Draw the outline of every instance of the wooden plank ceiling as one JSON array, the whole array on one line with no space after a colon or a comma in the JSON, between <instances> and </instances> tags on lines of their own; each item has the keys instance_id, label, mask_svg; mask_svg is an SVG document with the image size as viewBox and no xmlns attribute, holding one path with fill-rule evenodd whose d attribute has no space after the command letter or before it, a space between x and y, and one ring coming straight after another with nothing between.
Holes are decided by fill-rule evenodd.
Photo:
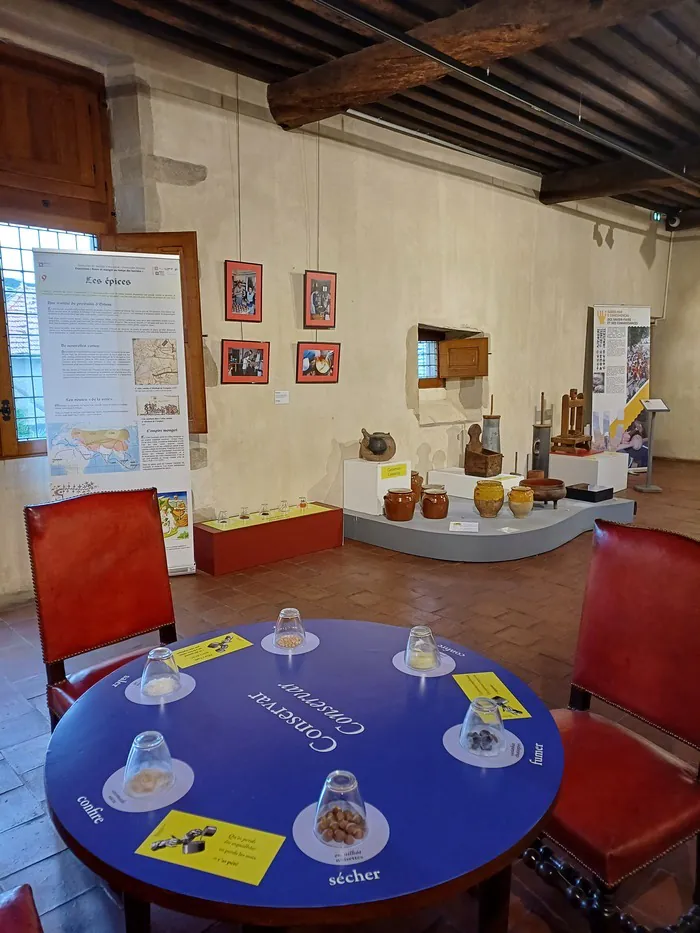
<instances>
[{"instance_id":1,"label":"wooden plank ceiling","mask_svg":"<svg viewBox=\"0 0 700 933\"><path fill-rule=\"evenodd\" d=\"M406 0L338 0L337 5L367 21L420 38L469 66L473 75L504 82L549 107L558 108L587 129L604 134L605 140L594 140L540 112L444 68L382 36L368 26L312 0L62 0L174 44L196 56L269 83L271 109L281 125L298 126L334 112L351 109L543 175L541 200L546 203L609 195L640 206L680 216L684 228L700 222L700 0ZM617 151L614 144L631 149L688 177L686 182Z\"/></svg>"}]
</instances>

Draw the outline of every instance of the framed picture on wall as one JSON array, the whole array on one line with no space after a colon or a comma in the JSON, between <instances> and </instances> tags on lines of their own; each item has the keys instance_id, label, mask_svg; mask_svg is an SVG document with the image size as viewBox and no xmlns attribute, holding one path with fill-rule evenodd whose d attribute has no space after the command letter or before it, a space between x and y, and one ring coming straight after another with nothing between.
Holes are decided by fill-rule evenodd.
<instances>
[{"instance_id":1,"label":"framed picture on wall","mask_svg":"<svg viewBox=\"0 0 700 933\"><path fill-rule=\"evenodd\" d=\"M297 342L297 358L296 379L297 383L309 383L313 384L338 382L341 344L335 343Z\"/></svg>"},{"instance_id":2,"label":"framed picture on wall","mask_svg":"<svg viewBox=\"0 0 700 933\"><path fill-rule=\"evenodd\" d=\"M267 384L269 380L269 366L270 342L234 340L222 340L222 356L221 379L222 384Z\"/></svg>"},{"instance_id":3,"label":"framed picture on wall","mask_svg":"<svg viewBox=\"0 0 700 933\"><path fill-rule=\"evenodd\" d=\"M262 264L250 263L240 261L226 260L225 265L225 320L232 321L261 322L262 318L262 288L263 268Z\"/></svg>"},{"instance_id":4,"label":"framed picture on wall","mask_svg":"<svg viewBox=\"0 0 700 933\"><path fill-rule=\"evenodd\" d=\"M334 328L336 321L336 273L306 270L304 277L304 328Z\"/></svg>"}]
</instances>

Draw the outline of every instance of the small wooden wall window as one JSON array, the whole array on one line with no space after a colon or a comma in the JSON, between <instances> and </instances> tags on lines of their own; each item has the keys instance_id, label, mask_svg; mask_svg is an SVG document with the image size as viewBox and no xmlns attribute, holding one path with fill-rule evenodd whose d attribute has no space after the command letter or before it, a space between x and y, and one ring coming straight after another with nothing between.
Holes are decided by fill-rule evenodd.
<instances>
[{"instance_id":1,"label":"small wooden wall window","mask_svg":"<svg viewBox=\"0 0 700 933\"><path fill-rule=\"evenodd\" d=\"M439 376L439 343L445 339L445 332L428 328L418 327L418 342L417 359L418 381L419 388L441 388L445 386L445 380Z\"/></svg>"},{"instance_id":2,"label":"small wooden wall window","mask_svg":"<svg viewBox=\"0 0 700 933\"><path fill-rule=\"evenodd\" d=\"M156 253L178 255L180 259L183 311L183 320L189 425L189 433L207 433L206 398L199 284L199 266L197 248L197 237L195 232L122 233L100 237L100 248L109 251Z\"/></svg>"}]
</instances>

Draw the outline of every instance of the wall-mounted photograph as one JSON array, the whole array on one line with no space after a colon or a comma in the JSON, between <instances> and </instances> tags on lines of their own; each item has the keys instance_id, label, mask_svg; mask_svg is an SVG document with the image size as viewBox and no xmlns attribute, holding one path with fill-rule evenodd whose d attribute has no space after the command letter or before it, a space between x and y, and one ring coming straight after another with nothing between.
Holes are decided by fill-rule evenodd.
<instances>
[{"instance_id":1,"label":"wall-mounted photograph","mask_svg":"<svg viewBox=\"0 0 700 933\"><path fill-rule=\"evenodd\" d=\"M298 342L297 347L297 370L296 379L297 383L338 383L340 356L340 343Z\"/></svg>"},{"instance_id":2,"label":"wall-mounted photograph","mask_svg":"<svg viewBox=\"0 0 700 933\"><path fill-rule=\"evenodd\" d=\"M262 278L263 268L262 264L228 260L225 263L225 319L229 321L237 321L258 322L262 321Z\"/></svg>"},{"instance_id":3,"label":"wall-mounted photograph","mask_svg":"<svg viewBox=\"0 0 700 933\"><path fill-rule=\"evenodd\" d=\"M336 273L306 270L304 278L304 327L309 328L334 328L336 321Z\"/></svg>"},{"instance_id":4,"label":"wall-mounted photograph","mask_svg":"<svg viewBox=\"0 0 700 933\"><path fill-rule=\"evenodd\" d=\"M222 340L222 365L221 380L222 384L267 384L269 380L269 367L270 343L238 340Z\"/></svg>"}]
</instances>

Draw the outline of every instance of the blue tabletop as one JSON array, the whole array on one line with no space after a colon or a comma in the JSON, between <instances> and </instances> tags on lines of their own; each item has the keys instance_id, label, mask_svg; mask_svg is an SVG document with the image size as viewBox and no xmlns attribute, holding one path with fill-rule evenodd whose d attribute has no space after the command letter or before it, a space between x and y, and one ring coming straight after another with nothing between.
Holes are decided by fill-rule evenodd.
<instances>
[{"instance_id":1,"label":"blue tabletop","mask_svg":"<svg viewBox=\"0 0 700 933\"><path fill-rule=\"evenodd\" d=\"M55 817L74 839L103 863L139 881L187 896L247 907L308 908L361 903L403 896L440 885L488 864L527 837L553 803L562 778L563 754L559 734L549 711L529 687L502 667L453 642L437 639L456 661L455 673L494 671L532 715L505 725L522 740L526 753L516 765L496 771L476 768L453 759L441 744L444 731L464 718L469 701L452 676L425 678L404 675L392 665L392 657L405 646L408 629L359 621L308 619L306 628L320 637L318 649L294 657L269 654L259 646L273 623L259 623L234 628L254 645L187 669L198 683L188 698L162 706L137 705L125 698L123 678L140 678L144 661L133 662L91 688L62 718L49 743L46 767L47 797ZM101 797L105 780L125 763L134 735L149 728L163 732L173 756L190 764L196 774L192 788L172 808L287 837L259 886L248 884L134 854L168 812L126 813L110 809ZM383 813L390 825L390 839L383 851L357 868L373 874L366 884L331 884L339 869L306 856L295 844L291 828L299 812L317 799L325 777L333 769L350 769L357 777L365 800ZM277 701L312 725L311 738L252 698L263 695ZM282 687L294 684L343 715L334 720ZM103 807L103 822L92 821L78 802L78 797ZM202 641L203 634L178 645Z\"/></svg>"}]
</instances>

